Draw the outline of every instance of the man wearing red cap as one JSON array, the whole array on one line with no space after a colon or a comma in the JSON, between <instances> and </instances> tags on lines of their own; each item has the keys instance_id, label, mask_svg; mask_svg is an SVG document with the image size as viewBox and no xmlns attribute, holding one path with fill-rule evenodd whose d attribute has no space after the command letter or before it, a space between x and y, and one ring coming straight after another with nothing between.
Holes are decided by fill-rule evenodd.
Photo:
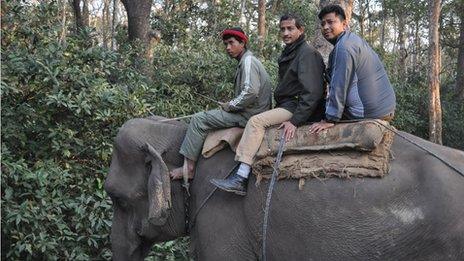
<instances>
[{"instance_id":1,"label":"man wearing red cap","mask_svg":"<svg viewBox=\"0 0 464 261\"><path fill-rule=\"evenodd\" d=\"M250 117L270 109L271 107L271 81L264 67L258 59L248 50L246 46L248 38L240 28L231 28L223 31L221 35L227 54L238 61L238 65L234 84L235 98L227 102L221 103L221 109L211 110L195 114L191 120L185 137L181 146L180 152L184 157L184 167L187 169L189 178L193 178L195 162L200 154L205 138L210 131L225 128L235 127L239 126L244 127ZM183 172L183 167L172 170L170 174L173 179L181 179Z\"/></svg>"},{"instance_id":2,"label":"man wearing red cap","mask_svg":"<svg viewBox=\"0 0 464 261\"><path fill-rule=\"evenodd\" d=\"M325 66L322 57L317 51L306 42L302 22L298 16L290 14L281 17L279 26L282 39L286 45L278 61L279 65L279 82L274 93L276 108L251 117L247 124L240 142L237 148L235 160L241 163L236 173L223 180L214 178L210 181L220 189L240 195L246 195L246 187L248 178L254 158L262 142L266 128L278 124L283 130L287 141L293 138L296 128L310 121L319 121L323 115L324 74Z\"/></svg>"}]
</instances>

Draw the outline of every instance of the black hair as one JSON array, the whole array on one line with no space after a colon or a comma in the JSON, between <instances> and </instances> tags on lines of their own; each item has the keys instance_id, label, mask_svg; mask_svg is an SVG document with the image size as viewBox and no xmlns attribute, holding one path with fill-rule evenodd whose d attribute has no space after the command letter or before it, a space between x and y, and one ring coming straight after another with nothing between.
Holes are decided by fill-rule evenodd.
<instances>
[{"instance_id":1,"label":"black hair","mask_svg":"<svg viewBox=\"0 0 464 261\"><path fill-rule=\"evenodd\" d=\"M236 36L232 35L223 35L222 38L222 40L226 40L232 38L236 39L237 41L241 43L245 43L245 49L246 47L246 42L244 42L244 40ZM230 28L227 28L227 30L231 30L240 32L246 35L244 31L239 27L234 27Z\"/></svg>"},{"instance_id":2,"label":"black hair","mask_svg":"<svg viewBox=\"0 0 464 261\"><path fill-rule=\"evenodd\" d=\"M280 21L279 24L283 21L290 20L294 20L295 22L295 26L299 29L301 29L304 25L302 20L301 17L295 14L291 13L286 13L288 14L285 14L280 17Z\"/></svg>"},{"instance_id":3,"label":"black hair","mask_svg":"<svg viewBox=\"0 0 464 261\"><path fill-rule=\"evenodd\" d=\"M344 9L341 6L337 5L328 5L324 7L323 7L321 11L319 12L318 17L321 20L326 15L330 13L335 13L335 15L339 17L341 21L347 20L346 19L346 17Z\"/></svg>"}]
</instances>

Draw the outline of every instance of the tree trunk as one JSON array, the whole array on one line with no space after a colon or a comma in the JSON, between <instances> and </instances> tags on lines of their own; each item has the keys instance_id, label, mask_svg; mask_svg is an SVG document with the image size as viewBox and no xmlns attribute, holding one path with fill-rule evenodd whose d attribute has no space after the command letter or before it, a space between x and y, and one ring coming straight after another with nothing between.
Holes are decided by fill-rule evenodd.
<instances>
[{"instance_id":1,"label":"tree trunk","mask_svg":"<svg viewBox=\"0 0 464 261\"><path fill-rule=\"evenodd\" d=\"M365 9L363 5L364 0L363 2L362 0L360 1L359 2L359 13L358 20L360 28L359 34L361 38L364 38L365 36L365 31L364 27L365 23Z\"/></svg>"},{"instance_id":2,"label":"tree trunk","mask_svg":"<svg viewBox=\"0 0 464 261\"><path fill-rule=\"evenodd\" d=\"M414 42L413 49L414 47L412 66L412 74L415 75L416 75L418 69L420 68L419 59L421 47L421 41L419 33L420 29L420 25L419 20L420 19L416 18L414 32Z\"/></svg>"},{"instance_id":3,"label":"tree trunk","mask_svg":"<svg viewBox=\"0 0 464 261\"><path fill-rule=\"evenodd\" d=\"M261 53L263 51L266 35L265 23L266 23L265 17L266 5L266 1L264 0L258 0L258 32L259 48Z\"/></svg>"},{"instance_id":4,"label":"tree trunk","mask_svg":"<svg viewBox=\"0 0 464 261\"><path fill-rule=\"evenodd\" d=\"M112 20L111 25L111 50L114 50L115 48L115 30L118 23L118 0L113 0Z\"/></svg>"},{"instance_id":5,"label":"tree trunk","mask_svg":"<svg viewBox=\"0 0 464 261\"><path fill-rule=\"evenodd\" d=\"M382 12L381 29L381 35L380 44L380 48L383 54L385 51L385 47L384 49L385 43L385 32L386 24L387 12L386 5L385 1L387 0L382 0Z\"/></svg>"},{"instance_id":6,"label":"tree trunk","mask_svg":"<svg viewBox=\"0 0 464 261\"><path fill-rule=\"evenodd\" d=\"M110 26L111 28L110 19L110 0L104 0L103 14L102 21L102 36L103 34L102 41L103 47L106 49L108 47L109 33L111 31Z\"/></svg>"},{"instance_id":7,"label":"tree trunk","mask_svg":"<svg viewBox=\"0 0 464 261\"><path fill-rule=\"evenodd\" d=\"M456 87L457 94L457 98L462 101L464 101L464 2L461 2L460 7L459 5L460 21L460 32L459 45L457 63Z\"/></svg>"},{"instance_id":8,"label":"tree trunk","mask_svg":"<svg viewBox=\"0 0 464 261\"><path fill-rule=\"evenodd\" d=\"M273 15L277 15L277 11L281 3L281 0L275 0L272 5L271 8L271 12ZM318 4L319 3L315 4L318 5Z\"/></svg>"},{"instance_id":9,"label":"tree trunk","mask_svg":"<svg viewBox=\"0 0 464 261\"><path fill-rule=\"evenodd\" d=\"M324 39L321 32L320 21L316 16L317 21L316 22L316 27L315 34L313 42L314 47L322 54L325 63L327 64L329 55L333 47L329 42ZM345 11L348 25L352 15L352 8L354 0L320 0L319 6L319 10L326 6L330 4L337 4L341 6Z\"/></svg>"},{"instance_id":10,"label":"tree trunk","mask_svg":"<svg viewBox=\"0 0 464 261\"><path fill-rule=\"evenodd\" d=\"M440 83L439 74L441 65L441 61L439 39L439 21L441 6L441 0L430 0L429 3L429 54L429 105L429 140L435 143L442 144L442 115L440 99Z\"/></svg>"},{"instance_id":11,"label":"tree trunk","mask_svg":"<svg viewBox=\"0 0 464 261\"><path fill-rule=\"evenodd\" d=\"M67 22L67 13L66 6L67 8L66 0L64 0L61 2L62 8L62 18L61 16L62 22L62 27L59 42L60 45L65 42L66 42Z\"/></svg>"},{"instance_id":12,"label":"tree trunk","mask_svg":"<svg viewBox=\"0 0 464 261\"><path fill-rule=\"evenodd\" d=\"M125 8L127 13L128 25L128 31L129 41L133 43L138 42L142 45L143 50L144 48L143 58L149 59L152 55L152 51L148 48L150 41L150 29L149 18L151 10L152 2L151 0L121 0Z\"/></svg>"},{"instance_id":13,"label":"tree trunk","mask_svg":"<svg viewBox=\"0 0 464 261\"><path fill-rule=\"evenodd\" d=\"M89 13L87 4L87 0L73 0L72 3L74 13L75 17L76 27L77 31L84 29L84 28L89 26ZM82 9L81 6L81 2L82 4Z\"/></svg>"},{"instance_id":14,"label":"tree trunk","mask_svg":"<svg viewBox=\"0 0 464 261\"><path fill-rule=\"evenodd\" d=\"M406 69L405 69L407 53L405 41L406 41L405 33L406 29L406 23L405 21L406 17L406 13L404 10L400 9L398 16L398 45L399 49L398 66L399 75L402 77L406 74Z\"/></svg>"},{"instance_id":15,"label":"tree trunk","mask_svg":"<svg viewBox=\"0 0 464 261\"><path fill-rule=\"evenodd\" d=\"M246 9L246 0L242 0L241 2L240 21L241 26L244 27L246 26L246 21L247 21L245 13Z\"/></svg>"}]
</instances>

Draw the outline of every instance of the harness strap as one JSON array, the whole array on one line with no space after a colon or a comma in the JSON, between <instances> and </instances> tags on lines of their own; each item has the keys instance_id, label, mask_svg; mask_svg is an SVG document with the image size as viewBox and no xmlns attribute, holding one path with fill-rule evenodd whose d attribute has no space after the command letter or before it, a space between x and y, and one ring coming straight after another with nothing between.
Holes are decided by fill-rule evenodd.
<instances>
[{"instance_id":1,"label":"harness strap","mask_svg":"<svg viewBox=\"0 0 464 261\"><path fill-rule=\"evenodd\" d=\"M190 197L190 194L189 189L190 185L188 179L188 163L186 158L184 156L184 162L182 172L183 178L183 182L182 186L183 186L186 192L188 197Z\"/></svg>"},{"instance_id":2,"label":"harness strap","mask_svg":"<svg viewBox=\"0 0 464 261\"><path fill-rule=\"evenodd\" d=\"M281 135L278 149L278 153L273 167L273 171L271 179L268 190L264 212L263 230L263 234L262 239L263 237L262 246L262 261L266 261L266 246L267 232L269 212L272 194L275 182L276 182L277 177L279 174L279 170L278 170L281 160L285 143L285 135L284 137L285 132L283 130Z\"/></svg>"},{"instance_id":3,"label":"harness strap","mask_svg":"<svg viewBox=\"0 0 464 261\"><path fill-rule=\"evenodd\" d=\"M215 187L214 188L202 202L193 215L188 228L187 231L189 234L191 230L192 230L195 225L196 219L198 215L201 210L216 191L219 188ZM229 177L239 165L240 164L236 164L228 173L223 179L225 179Z\"/></svg>"},{"instance_id":4,"label":"harness strap","mask_svg":"<svg viewBox=\"0 0 464 261\"><path fill-rule=\"evenodd\" d=\"M443 158L428 149L405 136L395 129L389 125L382 123L384 122L377 121L373 121L375 122L380 125L381 125L387 129L415 146L425 151L431 155L439 160L447 166L452 169L456 172L463 177L464 177L464 173ZM341 121L344 122L346 121Z\"/></svg>"}]
</instances>

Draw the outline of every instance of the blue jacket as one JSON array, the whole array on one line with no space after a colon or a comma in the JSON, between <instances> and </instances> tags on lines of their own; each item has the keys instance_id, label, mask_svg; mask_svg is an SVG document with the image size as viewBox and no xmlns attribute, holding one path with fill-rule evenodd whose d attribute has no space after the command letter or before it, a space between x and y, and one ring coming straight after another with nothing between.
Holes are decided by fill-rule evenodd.
<instances>
[{"instance_id":1,"label":"blue jacket","mask_svg":"<svg viewBox=\"0 0 464 261\"><path fill-rule=\"evenodd\" d=\"M380 59L368 43L352 32L346 31L339 36L329 57L329 62L328 75L330 79L329 90L326 106L326 119L330 121L338 121L342 119L382 118L394 112L396 105L396 99L394 91L390 83L386 72Z\"/></svg>"}]
</instances>

